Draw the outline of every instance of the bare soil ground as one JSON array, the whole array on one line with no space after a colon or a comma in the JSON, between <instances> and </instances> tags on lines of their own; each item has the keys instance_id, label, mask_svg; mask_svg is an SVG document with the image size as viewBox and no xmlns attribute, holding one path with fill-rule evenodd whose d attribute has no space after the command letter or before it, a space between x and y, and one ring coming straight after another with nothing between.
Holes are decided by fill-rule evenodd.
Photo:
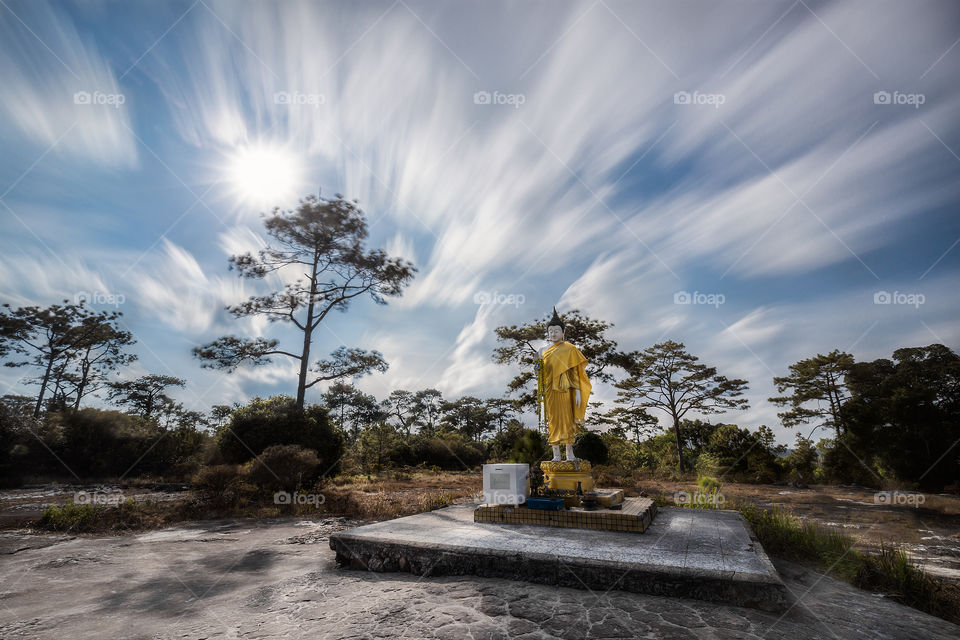
<instances>
[{"instance_id":1,"label":"bare soil ground","mask_svg":"<svg viewBox=\"0 0 960 640\"><path fill-rule=\"evenodd\" d=\"M904 544L911 557L932 575L960 582L960 496L914 493L887 494L863 487L816 485L805 488L775 485L724 484L720 492L726 501L747 500L764 507L781 507L799 517L811 519L822 526L849 534L857 540L857 547L866 551L875 551L882 544ZM660 493L670 498L674 492L691 490L693 482L648 481L643 483L641 488L651 494Z\"/></svg>"},{"instance_id":2,"label":"bare soil ground","mask_svg":"<svg viewBox=\"0 0 960 640\"><path fill-rule=\"evenodd\" d=\"M808 518L823 526L852 535L861 550L876 550L882 542L904 544L912 557L932 575L960 582L960 497L943 494L900 494L891 499L865 487L815 485L808 488L732 483L722 485L721 494L726 501L748 500L764 507L781 507L800 517ZM350 495L357 499L349 503L365 506L365 518L382 519L402 514L407 506L441 494L457 502L481 492L481 478L479 473L389 473L372 479L364 477L342 477L327 485L326 490L341 495ZM23 528L38 518L46 506L74 501L83 494L163 502L187 499L192 495L186 485L149 483L76 485L72 484L45 483L0 491L0 529ZM645 480L638 486L624 488L628 495L661 494L670 500L675 492L692 490L693 482ZM345 513L349 518L362 515Z\"/></svg>"}]
</instances>

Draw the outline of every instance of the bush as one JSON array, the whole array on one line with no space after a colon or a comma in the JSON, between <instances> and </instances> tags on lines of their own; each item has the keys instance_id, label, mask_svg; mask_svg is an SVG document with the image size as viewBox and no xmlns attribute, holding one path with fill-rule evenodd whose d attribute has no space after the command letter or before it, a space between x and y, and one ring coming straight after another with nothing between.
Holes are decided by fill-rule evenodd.
<instances>
[{"instance_id":1,"label":"bush","mask_svg":"<svg viewBox=\"0 0 960 640\"><path fill-rule=\"evenodd\" d=\"M312 484L320 471L320 461L315 451L295 445L274 445L266 449L252 461L247 477L249 481L268 491L294 491L302 486Z\"/></svg>"},{"instance_id":2,"label":"bush","mask_svg":"<svg viewBox=\"0 0 960 640\"><path fill-rule=\"evenodd\" d=\"M587 460L593 464L601 465L608 463L609 453L607 445L599 434L587 431L579 433L576 438L574 444L574 451L578 457Z\"/></svg>"},{"instance_id":3,"label":"bush","mask_svg":"<svg viewBox=\"0 0 960 640\"><path fill-rule=\"evenodd\" d=\"M39 523L41 527L56 531L83 531L92 528L100 517L102 509L90 504L81 504L68 503L58 506L51 506L44 510Z\"/></svg>"},{"instance_id":4,"label":"bush","mask_svg":"<svg viewBox=\"0 0 960 640\"><path fill-rule=\"evenodd\" d=\"M515 440L509 461L515 463L525 463L530 465L532 469L536 467L538 462L546 458L549 459L549 450L547 446L546 439L543 434L536 430L530 429L524 429Z\"/></svg>"},{"instance_id":5,"label":"bush","mask_svg":"<svg viewBox=\"0 0 960 640\"><path fill-rule=\"evenodd\" d=\"M235 465L213 465L202 467L193 477L192 484L204 500L217 504L224 504L232 501L236 498L243 476L239 467Z\"/></svg>"},{"instance_id":6,"label":"bush","mask_svg":"<svg viewBox=\"0 0 960 640\"><path fill-rule=\"evenodd\" d=\"M344 440L341 431L329 422L326 409L319 405L312 405L304 409L298 408L294 399L288 396L275 396L268 399L255 398L247 405L239 408L233 412L229 423L218 429L217 439L219 448L225 462L237 464L250 460L255 454L275 445L296 445L315 451L325 474L335 475L344 452Z\"/></svg>"},{"instance_id":7,"label":"bush","mask_svg":"<svg viewBox=\"0 0 960 640\"><path fill-rule=\"evenodd\" d=\"M413 459L419 464L427 466L435 466L445 470L470 470L483 463L485 456L483 445L470 440L458 433L450 432L434 436L424 435L418 435L412 442L410 451Z\"/></svg>"}]
</instances>

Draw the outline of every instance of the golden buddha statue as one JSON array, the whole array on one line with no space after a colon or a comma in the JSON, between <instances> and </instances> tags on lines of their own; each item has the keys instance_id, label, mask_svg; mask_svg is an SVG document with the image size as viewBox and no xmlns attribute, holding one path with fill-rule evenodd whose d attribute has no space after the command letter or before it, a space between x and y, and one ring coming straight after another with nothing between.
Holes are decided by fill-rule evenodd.
<instances>
[{"instance_id":1,"label":"golden buddha statue","mask_svg":"<svg viewBox=\"0 0 960 640\"><path fill-rule=\"evenodd\" d=\"M583 424L591 389L591 385L585 371L587 359L575 346L564 340L565 327L555 308L548 324L547 339L552 343L539 350L537 367L538 377L538 400L545 408L548 426L548 442L553 448L553 462L561 462L561 445L565 445L567 462L577 462L572 447L578 426Z\"/></svg>"}]
</instances>

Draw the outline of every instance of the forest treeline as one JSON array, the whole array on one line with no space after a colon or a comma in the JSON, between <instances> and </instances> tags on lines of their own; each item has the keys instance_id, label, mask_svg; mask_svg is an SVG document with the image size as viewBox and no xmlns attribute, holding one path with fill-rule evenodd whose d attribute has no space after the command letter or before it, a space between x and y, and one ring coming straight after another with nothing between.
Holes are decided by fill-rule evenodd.
<instances>
[{"instance_id":1,"label":"forest treeline","mask_svg":"<svg viewBox=\"0 0 960 640\"><path fill-rule=\"evenodd\" d=\"M262 316L296 328L294 345L262 337L223 336L192 350L200 365L229 374L241 366L259 366L283 356L299 363L291 393L203 411L187 410L175 397L186 385L184 378L158 374L129 377L136 341L119 312L93 311L82 302L16 307L4 304L0 313L0 361L22 372L21 386L32 391L0 397L0 476L7 485L27 478L122 479L130 476L185 480L222 465L282 465L309 456L312 481L342 472L371 473L404 466L468 471L487 461L535 462L547 456L544 425L535 426L534 348L545 335L546 316L521 325L497 327L493 360L517 373L501 397L444 397L436 388L397 390L380 399L357 388L356 379L388 368L382 353L342 345L320 360L313 351L313 334L331 311L346 311L353 300L364 297L380 305L401 293L417 271L411 263L365 247L366 219L354 202L310 196L294 212L275 211L264 223L274 242L258 253L233 256L229 263L243 277L276 283L272 276L284 268L299 268L307 276L228 309L236 317ZM577 455L622 472L641 471L673 478L694 472L744 481L844 482L879 487L892 484L927 490L960 489L960 356L942 344L897 349L887 358L863 363L838 350L797 361L773 381L779 395L768 400L779 408L782 425L797 432L791 449L776 444L769 426L711 423L708 416L746 410L748 381L727 377L670 339L641 350L625 351L610 337L611 324L573 310L562 315L567 336L589 359L588 376L618 389L612 407L592 402L575 446Z\"/></svg>"}]
</instances>

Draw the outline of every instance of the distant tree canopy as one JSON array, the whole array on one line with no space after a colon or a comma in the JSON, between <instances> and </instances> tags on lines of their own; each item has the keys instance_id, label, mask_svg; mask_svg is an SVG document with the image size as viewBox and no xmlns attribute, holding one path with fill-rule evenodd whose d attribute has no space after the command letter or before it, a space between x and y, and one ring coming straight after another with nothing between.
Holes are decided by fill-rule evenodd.
<instances>
[{"instance_id":1,"label":"distant tree canopy","mask_svg":"<svg viewBox=\"0 0 960 640\"><path fill-rule=\"evenodd\" d=\"M221 453L227 462L238 463L249 461L269 447L276 445L297 445L316 452L324 475L334 474L341 461L344 451L344 441L340 430L331 424L325 407L315 404L302 409L291 396L276 396L268 399L256 398L233 412L229 421L217 430L217 442Z\"/></svg>"},{"instance_id":2,"label":"distant tree canopy","mask_svg":"<svg viewBox=\"0 0 960 640\"><path fill-rule=\"evenodd\" d=\"M850 397L844 381L853 366L854 360L852 355L835 350L828 354L802 360L790 366L790 375L773 379L780 393L789 391L790 395L770 398L770 402L790 409L778 414L784 426L788 427L817 422L814 430L821 427L832 428L838 438L846 431L846 423L844 412L844 404Z\"/></svg>"},{"instance_id":3,"label":"distant tree canopy","mask_svg":"<svg viewBox=\"0 0 960 640\"><path fill-rule=\"evenodd\" d=\"M851 397L843 406L843 414L852 439L862 446L867 458L873 458L881 468L890 469L897 477L914 481L922 488L935 489L960 480L960 357L942 344L933 344L926 347L906 348L895 351L892 360L885 359L853 364L846 378Z\"/></svg>"},{"instance_id":4,"label":"distant tree canopy","mask_svg":"<svg viewBox=\"0 0 960 640\"><path fill-rule=\"evenodd\" d=\"M176 405L175 401L165 393L169 387L184 387L186 383L183 379L171 376L159 375L146 375L133 380L113 383L110 384L111 391L109 397L117 405L126 407L138 415L148 420L169 407Z\"/></svg>"},{"instance_id":5,"label":"distant tree canopy","mask_svg":"<svg viewBox=\"0 0 960 640\"><path fill-rule=\"evenodd\" d=\"M524 325L501 326L495 329L499 346L494 350L493 358L498 364L511 365L520 369L520 373L508 384L508 394L516 394L516 406L520 409L533 409L535 405L536 382L534 375L534 367L538 350L536 345L544 340L550 313L543 318ZM560 315L565 325L564 339L576 345L589 361L586 372L591 381L614 382L614 371L625 370L629 365L629 357L618 349L617 343L606 336L606 331L614 325L582 315L578 309Z\"/></svg>"},{"instance_id":6,"label":"distant tree canopy","mask_svg":"<svg viewBox=\"0 0 960 640\"><path fill-rule=\"evenodd\" d=\"M675 436L678 470L684 471L683 446L680 430L680 421L690 412L701 415L722 412L729 409L744 409L748 407L747 400L740 397L747 386L747 381L738 379L730 379L718 374L716 368L699 363L697 358L686 351L683 344L667 341L638 353L630 354L629 377L616 385L621 390L618 396L620 402L631 408L663 410L671 419Z\"/></svg>"},{"instance_id":7,"label":"distant tree canopy","mask_svg":"<svg viewBox=\"0 0 960 640\"><path fill-rule=\"evenodd\" d=\"M255 255L249 253L232 256L229 261L242 277L259 281L271 276L295 275L297 279L270 293L250 297L248 301L227 309L236 317L262 317L294 326L301 335L296 345L281 349L277 339L224 336L192 351L206 367L231 371L243 364L257 366L269 363L273 356L285 356L300 362L296 390L296 405L304 407L306 390L321 382L362 376L375 371L385 371L388 365L379 352L341 346L327 359L311 361L314 332L333 310L346 311L354 299L364 296L379 304L385 304L388 297L399 296L417 271L412 264L400 258L390 257L382 249L368 250L364 246L368 233L365 216L355 203L341 198L325 199L311 195L301 201L296 211L281 212L277 207L263 222L274 243Z\"/></svg>"},{"instance_id":8,"label":"distant tree canopy","mask_svg":"<svg viewBox=\"0 0 960 640\"><path fill-rule=\"evenodd\" d=\"M79 408L82 398L104 387L107 375L137 358L124 350L135 342L130 333L119 327L121 312L95 312L86 308L84 303L72 304L65 299L62 304L47 307L31 306L13 309L9 304L4 304L0 313L0 356L14 357L4 364L9 367L30 367L37 371L37 375L27 381L39 387L33 411L35 417L40 416L45 400L58 405Z\"/></svg>"}]
</instances>

